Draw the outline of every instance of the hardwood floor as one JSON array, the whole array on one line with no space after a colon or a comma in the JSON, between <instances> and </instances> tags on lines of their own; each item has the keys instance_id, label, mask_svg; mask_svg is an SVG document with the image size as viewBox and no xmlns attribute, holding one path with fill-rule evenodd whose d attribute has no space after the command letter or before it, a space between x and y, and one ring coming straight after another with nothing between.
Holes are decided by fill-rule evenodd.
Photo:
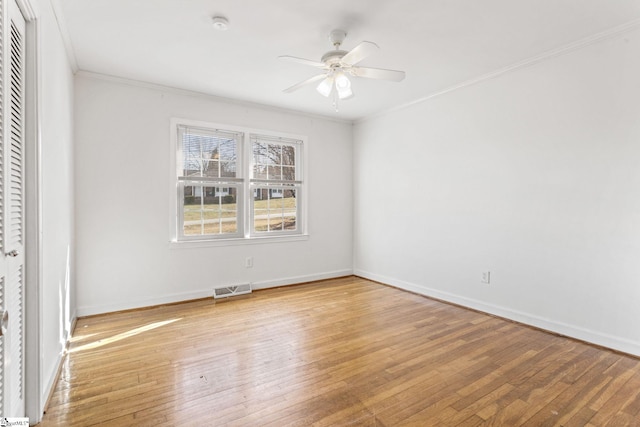
<instances>
[{"instance_id":1,"label":"hardwood floor","mask_svg":"<svg viewBox=\"0 0 640 427\"><path fill-rule=\"evenodd\" d=\"M472 426L629 426L640 425L640 360L355 277L256 292L248 296L222 301L206 300L79 319L62 373L41 426L135 425L226 426Z\"/></svg>"}]
</instances>

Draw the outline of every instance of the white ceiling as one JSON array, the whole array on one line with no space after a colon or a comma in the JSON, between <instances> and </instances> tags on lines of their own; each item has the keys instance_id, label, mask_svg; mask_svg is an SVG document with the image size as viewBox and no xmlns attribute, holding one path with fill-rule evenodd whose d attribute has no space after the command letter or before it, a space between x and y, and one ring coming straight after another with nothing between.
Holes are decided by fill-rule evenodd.
<instances>
[{"instance_id":1,"label":"white ceiling","mask_svg":"<svg viewBox=\"0 0 640 427\"><path fill-rule=\"evenodd\" d=\"M143 81L225 97L351 120L360 118L419 99L624 24L640 20L640 0L249 0L58 0L59 20L68 38L80 70ZM315 68L276 59L281 54L317 60L331 48L327 35L336 27L349 32L342 49L349 50L365 39L377 43L381 49L359 65L406 71L407 78L399 83L360 79L353 82L355 97L340 103L338 113L333 111L330 100L319 95L312 85L290 94L282 93L283 89L318 73ZM214 15L224 15L230 20L230 28L224 32L216 31L210 22Z\"/></svg>"}]
</instances>

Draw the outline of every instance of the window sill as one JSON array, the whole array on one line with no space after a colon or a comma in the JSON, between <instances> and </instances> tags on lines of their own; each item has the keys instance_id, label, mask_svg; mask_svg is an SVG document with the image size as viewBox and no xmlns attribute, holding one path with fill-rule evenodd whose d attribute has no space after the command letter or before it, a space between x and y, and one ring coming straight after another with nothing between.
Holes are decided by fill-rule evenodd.
<instances>
[{"instance_id":1,"label":"window sill","mask_svg":"<svg viewBox=\"0 0 640 427\"><path fill-rule=\"evenodd\" d=\"M243 245L269 244L302 241L308 241L310 236L306 233L301 235L268 236L262 237L221 239L181 241L173 240L169 242L171 249L185 249L209 247L240 246Z\"/></svg>"}]
</instances>

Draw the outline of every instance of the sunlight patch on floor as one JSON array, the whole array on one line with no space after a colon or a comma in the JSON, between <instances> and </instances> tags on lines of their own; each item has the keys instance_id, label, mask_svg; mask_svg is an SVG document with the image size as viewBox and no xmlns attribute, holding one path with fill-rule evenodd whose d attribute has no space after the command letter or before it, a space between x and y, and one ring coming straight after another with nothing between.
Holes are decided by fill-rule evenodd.
<instances>
[{"instance_id":1,"label":"sunlight patch on floor","mask_svg":"<svg viewBox=\"0 0 640 427\"><path fill-rule=\"evenodd\" d=\"M116 342L142 333L151 330L158 328L180 320L183 318L177 318L169 320L157 322L121 333L108 338L103 339L73 348L68 350L68 353L73 353L96 348Z\"/></svg>"}]
</instances>

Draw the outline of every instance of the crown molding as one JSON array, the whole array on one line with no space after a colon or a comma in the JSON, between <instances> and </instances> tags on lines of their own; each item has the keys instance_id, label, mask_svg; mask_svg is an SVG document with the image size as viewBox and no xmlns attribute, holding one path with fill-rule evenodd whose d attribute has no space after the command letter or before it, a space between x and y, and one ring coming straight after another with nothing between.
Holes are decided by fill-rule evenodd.
<instances>
[{"instance_id":1,"label":"crown molding","mask_svg":"<svg viewBox=\"0 0 640 427\"><path fill-rule=\"evenodd\" d=\"M73 72L74 73L78 72L79 69L73 45L64 16L59 0L49 0L58 28L60 34L62 38L68 60Z\"/></svg>"},{"instance_id":2,"label":"crown molding","mask_svg":"<svg viewBox=\"0 0 640 427\"><path fill-rule=\"evenodd\" d=\"M137 87L160 91L180 95L207 99L213 101L221 102L246 107L281 113L290 114L307 118L350 125L354 124L352 120L344 119L316 114L265 104L231 98L169 86L148 82L83 70L79 70L76 74L77 77L82 77L112 82Z\"/></svg>"},{"instance_id":3,"label":"crown molding","mask_svg":"<svg viewBox=\"0 0 640 427\"><path fill-rule=\"evenodd\" d=\"M407 103L386 109L354 121L354 124L364 123L369 120L385 116L389 114L403 110L415 105L425 102L433 98L489 80L510 72L516 71L552 58L564 55L569 53L636 29L640 27L640 19L636 19L584 38L563 45L499 69L462 82L457 84L416 99Z\"/></svg>"}]
</instances>

